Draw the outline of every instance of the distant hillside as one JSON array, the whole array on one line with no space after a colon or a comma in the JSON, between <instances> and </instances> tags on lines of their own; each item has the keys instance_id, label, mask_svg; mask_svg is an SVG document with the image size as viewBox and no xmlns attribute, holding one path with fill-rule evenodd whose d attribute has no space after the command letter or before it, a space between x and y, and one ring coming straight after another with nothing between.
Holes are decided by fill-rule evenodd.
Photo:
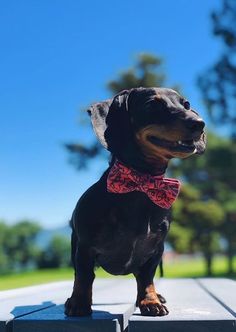
<instances>
[{"instance_id":1,"label":"distant hillside","mask_svg":"<svg viewBox=\"0 0 236 332\"><path fill-rule=\"evenodd\" d=\"M54 236L56 235L63 236L69 239L70 239L71 233L71 229L69 226L65 226L63 227L52 229L43 229L39 234L36 240L36 244L41 248L45 248L49 243Z\"/></svg>"}]
</instances>

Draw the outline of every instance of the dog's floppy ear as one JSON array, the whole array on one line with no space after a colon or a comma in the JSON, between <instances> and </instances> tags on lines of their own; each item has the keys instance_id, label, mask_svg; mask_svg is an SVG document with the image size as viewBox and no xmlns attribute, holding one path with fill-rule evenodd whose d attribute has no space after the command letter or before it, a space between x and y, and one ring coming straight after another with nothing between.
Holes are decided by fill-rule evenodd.
<instances>
[{"instance_id":1,"label":"dog's floppy ear","mask_svg":"<svg viewBox=\"0 0 236 332\"><path fill-rule=\"evenodd\" d=\"M129 90L124 90L114 97L112 104L110 106L108 114L106 120L107 127L104 136L108 146L108 150L116 154L118 154L124 148L128 141L131 136L132 130L131 131L130 119L128 109L128 102Z\"/></svg>"},{"instance_id":2,"label":"dog's floppy ear","mask_svg":"<svg viewBox=\"0 0 236 332\"><path fill-rule=\"evenodd\" d=\"M91 119L93 126L95 132L100 141L105 148L114 153L120 151L131 134L129 117L128 110L128 100L129 90L124 90L118 94L112 99L107 100L103 102L93 104L89 109L88 112L91 116Z\"/></svg>"},{"instance_id":3,"label":"dog's floppy ear","mask_svg":"<svg viewBox=\"0 0 236 332\"><path fill-rule=\"evenodd\" d=\"M91 120L95 133L103 146L107 149L108 147L106 141L104 137L104 133L107 127L106 122L107 115L111 104L112 104L112 99L108 99L104 101L92 104L88 110L89 111L87 111L91 118Z\"/></svg>"}]
</instances>

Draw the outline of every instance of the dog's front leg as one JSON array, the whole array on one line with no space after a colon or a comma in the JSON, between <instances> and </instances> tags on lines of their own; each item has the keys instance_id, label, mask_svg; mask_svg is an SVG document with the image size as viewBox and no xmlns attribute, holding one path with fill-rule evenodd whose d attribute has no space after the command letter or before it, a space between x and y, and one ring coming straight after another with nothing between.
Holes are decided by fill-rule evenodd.
<instances>
[{"instance_id":1,"label":"dog's front leg","mask_svg":"<svg viewBox=\"0 0 236 332\"><path fill-rule=\"evenodd\" d=\"M71 297L66 300L65 307L65 314L68 316L86 316L91 315L92 311L91 307L92 303L92 285L95 277L94 270L94 257L91 253L89 249L78 246L75 252L75 256L73 260L75 271L75 277L73 291Z\"/></svg>"},{"instance_id":2,"label":"dog's front leg","mask_svg":"<svg viewBox=\"0 0 236 332\"><path fill-rule=\"evenodd\" d=\"M153 281L156 269L159 262L158 257L153 257L140 268L139 272L135 275L137 283L137 292L138 290L137 299L137 306L139 306L141 314L145 316L163 316L168 314L169 312L167 308L163 303L159 297L155 289L154 283Z\"/></svg>"}]
</instances>

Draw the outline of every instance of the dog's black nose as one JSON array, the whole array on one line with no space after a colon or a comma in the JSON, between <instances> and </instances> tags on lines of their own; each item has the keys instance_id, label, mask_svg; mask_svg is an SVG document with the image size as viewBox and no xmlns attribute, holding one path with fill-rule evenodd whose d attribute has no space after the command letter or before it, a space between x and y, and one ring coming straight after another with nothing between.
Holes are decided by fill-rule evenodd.
<instances>
[{"instance_id":1,"label":"dog's black nose","mask_svg":"<svg viewBox=\"0 0 236 332\"><path fill-rule=\"evenodd\" d=\"M193 132L202 132L202 131L205 126L205 122L200 118L196 119L188 119L187 122L187 127Z\"/></svg>"}]
</instances>

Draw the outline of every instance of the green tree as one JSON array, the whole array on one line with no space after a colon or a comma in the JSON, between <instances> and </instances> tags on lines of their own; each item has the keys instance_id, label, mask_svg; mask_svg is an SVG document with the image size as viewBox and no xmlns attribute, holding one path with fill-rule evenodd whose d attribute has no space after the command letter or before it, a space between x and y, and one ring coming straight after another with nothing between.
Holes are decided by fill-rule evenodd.
<instances>
[{"instance_id":1,"label":"green tree","mask_svg":"<svg viewBox=\"0 0 236 332\"><path fill-rule=\"evenodd\" d=\"M226 214L226 217L223 224L222 225L221 230L220 228L221 233L226 241L227 246L226 249L228 260L228 272L231 276L234 272L233 265L233 259L236 252L236 194L234 193L231 198L226 201L224 205L225 210Z\"/></svg>"},{"instance_id":2,"label":"green tree","mask_svg":"<svg viewBox=\"0 0 236 332\"><path fill-rule=\"evenodd\" d=\"M236 2L233 0L222 0L221 7L217 10L213 11L211 17L214 36L221 40L222 51L216 62L198 78L198 83L212 123L219 132L222 132L232 140L223 140L222 138L219 147L217 142L212 150L208 159L210 169L209 186L212 190L212 195L216 197L223 204L225 211L225 221L221 229L221 235L227 240L227 254L229 262L229 273L233 273L232 259L236 252L236 246L235 242L236 234L235 202L236 182L235 178L236 154L236 114L235 110L236 106L236 64L235 60L236 42Z\"/></svg>"},{"instance_id":3,"label":"green tree","mask_svg":"<svg viewBox=\"0 0 236 332\"><path fill-rule=\"evenodd\" d=\"M8 225L4 222L0 220L0 274L11 272L18 269L26 268L30 266L33 266L38 253L38 249L35 243L36 238L41 228L37 223L28 220L24 220L12 225Z\"/></svg>"},{"instance_id":4,"label":"green tree","mask_svg":"<svg viewBox=\"0 0 236 332\"><path fill-rule=\"evenodd\" d=\"M232 138L236 138L236 114L235 110L236 104L236 64L235 60L236 42L236 0L223 0L220 9L213 12L211 16L214 35L222 41L222 52L215 64L199 77L198 81L211 121L219 128L226 126L228 132L230 132Z\"/></svg>"},{"instance_id":5,"label":"green tree","mask_svg":"<svg viewBox=\"0 0 236 332\"><path fill-rule=\"evenodd\" d=\"M139 55L136 62L133 67L120 73L119 77L115 80L111 80L107 85L109 91L113 94L115 94L125 89L129 89L140 86L145 87L163 86L166 80L166 76L164 73L162 68L163 60L159 57L149 54L144 53Z\"/></svg>"},{"instance_id":6,"label":"green tree","mask_svg":"<svg viewBox=\"0 0 236 332\"><path fill-rule=\"evenodd\" d=\"M228 258L228 271L231 275L233 272L233 257L236 251L235 235L236 233L236 181L234 176L236 165L236 143L232 141L227 137L223 138L210 133L209 135L207 151L201 158L195 158L193 157L181 162L181 166L173 167L173 172L179 176L181 176L189 183L199 190L201 194L201 200L205 201L214 200L220 205L224 212L223 219L220 224L221 226L216 229L213 219L212 221L212 231L216 230L220 238L225 240L226 244L226 254ZM179 173L181 169L182 175Z\"/></svg>"},{"instance_id":7,"label":"green tree","mask_svg":"<svg viewBox=\"0 0 236 332\"><path fill-rule=\"evenodd\" d=\"M9 261L6 250L8 235L8 228L7 224L3 221L0 221L0 274L3 274L9 271Z\"/></svg>"},{"instance_id":8,"label":"green tree","mask_svg":"<svg viewBox=\"0 0 236 332\"><path fill-rule=\"evenodd\" d=\"M27 220L23 220L8 228L7 236L7 240L5 244L5 253L10 261L10 268L13 269L17 267L21 268L25 268L30 265L34 263L38 253L38 248L35 243L36 238L41 228L37 223L32 221Z\"/></svg>"},{"instance_id":9,"label":"green tree","mask_svg":"<svg viewBox=\"0 0 236 332\"><path fill-rule=\"evenodd\" d=\"M38 256L37 265L38 268L56 268L65 267L70 265L70 241L67 237L59 235L55 235L51 240L47 247L41 251L40 255Z\"/></svg>"},{"instance_id":10,"label":"green tree","mask_svg":"<svg viewBox=\"0 0 236 332\"><path fill-rule=\"evenodd\" d=\"M224 220L224 211L219 203L215 200L211 199L203 202L200 197L202 193L192 186L188 185L183 185L180 195L173 209L173 218L174 222L172 225L169 237L169 241L176 250L180 252L186 252L191 253L198 252L202 252L206 263L206 273L208 276L212 275L212 260L214 255L220 247L219 244L219 237L218 232Z\"/></svg>"}]
</instances>

